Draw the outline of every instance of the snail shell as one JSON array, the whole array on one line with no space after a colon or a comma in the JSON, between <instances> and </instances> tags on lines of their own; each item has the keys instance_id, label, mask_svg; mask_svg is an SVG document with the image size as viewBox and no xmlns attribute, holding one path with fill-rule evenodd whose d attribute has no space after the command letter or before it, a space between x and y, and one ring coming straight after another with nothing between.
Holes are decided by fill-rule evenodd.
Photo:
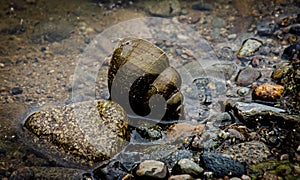
<instances>
[{"instance_id":1,"label":"snail shell","mask_svg":"<svg viewBox=\"0 0 300 180\"><path fill-rule=\"evenodd\" d=\"M180 117L182 110L181 104L183 97L179 90L181 85L181 79L179 73L172 67L171 67L167 56L164 51L147 40L129 37L120 41L113 53L108 74L108 86L110 94L112 100L120 104L125 109L128 114L143 116L146 116L152 112L153 117L158 118L158 120L175 120ZM161 102L163 99L163 105Z\"/></svg>"}]
</instances>

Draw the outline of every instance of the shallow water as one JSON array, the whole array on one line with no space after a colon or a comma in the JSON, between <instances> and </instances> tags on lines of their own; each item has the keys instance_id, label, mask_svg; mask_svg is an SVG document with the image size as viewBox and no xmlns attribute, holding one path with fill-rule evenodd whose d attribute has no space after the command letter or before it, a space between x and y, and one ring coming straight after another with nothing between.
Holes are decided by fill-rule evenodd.
<instances>
[{"instance_id":1,"label":"shallow water","mask_svg":"<svg viewBox=\"0 0 300 180\"><path fill-rule=\"evenodd\" d=\"M31 113L44 106L62 105L85 100L108 97L107 91L96 86L95 82L100 75L101 82L106 80L98 70L104 62L105 57L111 54L114 46L117 42L118 38L130 35L135 35L170 41L165 43L177 44L177 46L186 47L195 52L194 56L204 58L206 51L203 41L208 42L214 51L212 55L216 57L214 53L222 47L230 47L236 52L245 38L254 36L254 31L251 25L256 24L260 20L266 21L275 17L270 13L274 11L280 16L297 12L297 7L290 3L297 3L297 1L263 1L258 5L253 0L241 1L227 1L219 0L214 2L202 1L208 10L201 10L193 9L191 5L197 1L181 1L181 13L174 15L168 15L167 22L162 22L160 18L155 19L153 27L141 26L135 18L154 17L143 1L138 1L118 3L105 3L101 1L82 1L78 0L70 2L63 1L30 0L22 1L12 1L6 0L0 2L0 64L0 129L0 178L9 177L13 171L24 166L57 166L55 160L43 157L43 152L35 151L24 140L22 136L23 129L22 124L25 118ZM236 38L232 39L227 38L232 34L236 34ZM212 65L211 56L208 56L209 65ZM244 63L234 59L237 64ZM202 45L202 51L196 51ZM132 28L127 20L131 20Z\"/></svg>"}]
</instances>

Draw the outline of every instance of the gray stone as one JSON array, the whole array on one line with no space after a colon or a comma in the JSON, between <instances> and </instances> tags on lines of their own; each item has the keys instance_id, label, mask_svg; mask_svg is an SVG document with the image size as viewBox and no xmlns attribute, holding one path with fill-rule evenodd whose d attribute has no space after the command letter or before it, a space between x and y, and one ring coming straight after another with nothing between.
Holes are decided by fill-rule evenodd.
<instances>
[{"instance_id":1,"label":"gray stone","mask_svg":"<svg viewBox=\"0 0 300 180\"><path fill-rule=\"evenodd\" d=\"M230 40L232 40L236 39L237 35L238 34L231 34L226 37Z\"/></svg>"},{"instance_id":2,"label":"gray stone","mask_svg":"<svg viewBox=\"0 0 300 180\"><path fill-rule=\"evenodd\" d=\"M230 175L231 176L236 176L238 177L244 174L245 172L245 167L241 163L225 154L208 152L204 152L202 156L204 164L207 170L212 172L214 177L222 177Z\"/></svg>"},{"instance_id":3,"label":"gray stone","mask_svg":"<svg viewBox=\"0 0 300 180\"><path fill-rule=\"evenodd\" d=\"M242 175L241 179L244 180L251 180L251 178L250 177L246 175Z\"/></svg>"},{"instance_id":4,"label":"gray stone","mask_svg":"<svg viewBox=\"0 0 300 180\"><path fill-rule=\"evenodd\" d=\"M160 126L155 126L151 127L142 127L137 130L137 131L142 137L143 138L144 138L151 141L153 140L157 140L162 138L162 134L161 130L162 131L159 127Z\"/></svg>"},{"instance_id":5,"label":"gray stone","mask_svg":"<svg viewBox=\"0 0 300 180\"><path fill-rule=\"evenodd\" d=\"M161 144L156 144L158 145L152 144L150 147L149 143L129 143L123 150L116 158L117 159L128 169L131 169L132 166L134 166L136 162L140 162L148 159L160 161L165 163L168 167L172 168L176 162L177 161L183 158L191 158L193 157L192 153L187 150L178 150L178 147L177 147L173 145ZM131 142L133 142L132 140L131 138Z\"/></svg>"},{"instance_id":6,"label":"gray stone","mask_svg":"<svg viewBox=\"0 0 300 180\"><path fill-rule=\"evenodd\" d=\"M187 174L182 174L180 175L173 175L167 180L194 180L194 179L191 175Z\"/></svg>"},{"instance_id":7,"label":"gray stone","mask_svg":"<svg viewBox=\"0 0 300 180\"><path fill-rule=\"evenodd\" d=\"M218 28L222 28L226 26L228 24L226 22L223 18L217 17L213 19L212 22L213 27Z\"/></svg>"},{"instance_id":8,"label":"gray stone","mask_svg":"<svg viewBox=\"0 0 300 180\"><path fill-rule=\"evenodd\" d=\"M22 88L18 87L14 87L13 89L12 87L11 94L14 95L22 94L23 92Z\"/></svg>"},{"instance_id":9,"label":"gray stone","mask_svg":"<svg viewBox=\"0 0 300 180\"><path fill-rule=\"evenodd\" d=\"M237 94L240 96L245 96L249 93L250 89L246 87L243 87L237 90Z\"/></svg>"},{"instance_id":10,"label":"gray stone","mask_svg":"<svg viewBox=\"0 0 300 180\"><path fill-rule=\"evenodd\" d=\"M92 173L94 178L97 179L105 179L109 180L116 179L122 179L122 177L129 176L129 177L132 176L132 175L128 173L126 168L123 165L123 164L118 161L113 161L106 165L105 167L101 166L94 169Z\"/></svg>"},{"instance_id":11,"label":"gray stone","mask_svg":"<svg viewBox=\"0 0 300 180\"><path fill-rule=\"evenodd\" d=\"M248 57L252 55L257 51L258 51L261 46L262 46L262 42L258 40L253 38L248 38L250 39L246 39L243 43L241 47L238 52L237 57L242 59Z\"/></svg>"},{"instance_id":12,"label":"gray stone","mask_svg":"<svg viewBox=\"0 0 300 180\"><path fill-rule=\"evenodd\" d=\"M59 42L70 37L71 33L71 32L73 29L74 28L72 24L66 20L63 20L58 18L55 20L51 21L47 21L41 22L34 28L34 32L31 39L35 43L42 43L45 41L47 41L51 43L55 42Z\"/></svg>"},{"instance_id":13,"label":"gray stone","mask_svg":"<svg viewBox=\"0 0 300 180\"><path fill-rule=\"evenodd\" d=\"M257 28L257 33L261 36L272 36L275 31L275 30L277 27L278 26L274 23L264 22L262 22L258 24L256 30Z\"/></svg>"},{"instance_id":14,"label":"gray stone","mask_svg":"<svg viewBox=\"0 0 300 180\"><path fill-rule=\"evenodd\" d=\"M246 86L251 84L261 77L261 75L260 71L254 68L250 67L247 67L243 69L239 71L239 72L237 76L236 81L237 84L242 86Z\"/></svg>"},{"instance_id":15,"label":"gray stone","mask_svg":"<svg viewBox=\"0 0 300 180\"><path fill-rule=\"evenodd\" d=\"M192 153L190 151L186 150L177 150L170 153L170 154L164 157L159 158L160 161L164 162L169 166L167 167L173 168L173 167L177 161L179 161L181 159L187 158L186 159L194 158Z\"/></svg>"},{"instance_id":16,"label":"gray stone","mask_svg":"<svg viewBox=\"0 0 300 180\"><path fill-rule=\"evenodd\" d=\"M192 147L194 148L198 148L206 150L214 150L219 144L218 139L218 135L215 129L212 130L204 131L201 135L200 137L196 136L191 144Z\"/></svg>"},{"instance_id":17,"label":"gray stone","mask_svg":"<svg viewBox=\"0 0 300 180\"><path fill-rule=\"evenodd\" d=\"M203 168L202 168L196 163L188 159L182 159L176 163L172 169L172 174L176 175L179 174L188 174L194 177L199 177L202 172L203 172Z\"/></svg>"},{"instance_id":18,"label":"gray stone","mask_svg":"<svg viewBox=\"0 0 300 180\"><path fill-rule=\"evenodd\" d=\"M222 62L215 64L211 67L213 67L212 71L216 71L224 73L223 74L225 79L227 80L231 79L231 78L237 71L237 65L235 63L231 62ZM225 56L227 55L222 54ZM232 56L230 55L229 55L228 56ZM229 58L231 57L227 57Z\"/></svg>"},{"instance_id":19,"label":"gray stone","mask_svg":"<svg viewBox=\"0 0 300 180\"><path fill-rule=\"evenodd\" d=\"M154 16L165 17L169 17L177 15L179 15L181 11L181 6L179 1L177 0L173 0L157 1L154 0L150 1L144 1L136 4L137 6L142 8L149 12L150 14Z\"/></svg>"},{"instance_id":20,"label":"gray stone","mask_svg":"<svg viewBox=\"0 0 300 180\"><path fill-rule=\"evenodd\" d=\"M166 165L162 162L153 160L145 160L139 164L135 172L135 177L138 179L166 179L168 176L168 169Z\"/></svg>"},{"instance_id":21,"label":"gray stone","mask_svg":"<svg viewBox=\"0 0 300 180\"><path fill-rule=\"evenodd\" d=\"M284 128L285 127L289 129L291 127L300 122L300 117L295 115L288 115L285 110L261 104L255 103L234 102L230 102L226 105L229 109L233 109L234 112L237 117L248 126L252 127L256 127L258 124L263 125L268 125L271 123L269 122L274 122L278 123L280 127Z\"/></svg>"},{"instance_id":22,"label":"gray stone","mask_svg":"<svg viewBox=\"0 0 300 180\"><path fill-rule=\"evenodd\" d=\"M201 1L193 3L192 8L192 9L202 11L209 11L213 9L213 6L211 4Z\"/></svg>"}]
</instances>

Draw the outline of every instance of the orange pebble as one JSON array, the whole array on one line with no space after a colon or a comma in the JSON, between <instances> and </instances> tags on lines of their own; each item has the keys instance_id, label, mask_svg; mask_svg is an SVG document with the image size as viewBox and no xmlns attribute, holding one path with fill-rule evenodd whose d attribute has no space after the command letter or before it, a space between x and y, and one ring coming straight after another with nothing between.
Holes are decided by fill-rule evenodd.
<instances>
[{"instance_id":1,"label":"orange pebble","mask_svg":"<svg viewBox=\"0 0 300 180\"><path fill-rule=\"evenodd\" d=\"M272 101L273 101L280 98L282 95L284 88L283 86L275 84L264 83L264 84L259 85L255 90L253 95L253 99L267 100Z\"/></svg>"}]
</instances>

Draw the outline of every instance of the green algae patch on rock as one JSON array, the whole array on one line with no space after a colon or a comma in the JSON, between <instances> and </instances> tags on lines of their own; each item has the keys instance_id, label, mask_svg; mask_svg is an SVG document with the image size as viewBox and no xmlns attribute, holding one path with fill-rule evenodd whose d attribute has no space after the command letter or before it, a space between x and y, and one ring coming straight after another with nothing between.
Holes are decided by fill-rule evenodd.
<instances>
[{"instance_id":1,"label":"green algae patch on rock","mask_svg":"<svg viewBox=\"0 0 300 180\"><path fill-rule=\"evenodd\" d=\"M257 179L264 179L267 175L276 179L299 179L299 173L298 175L295 171L295 167L300 165L296 164L294 164L288 161L280 161L274 160L270 160L268 161L262 162L258 164L251 166L249 170L250 170L250 174L252 179L256 180Z\"/></svg>"},{"instance_id":2,"label":"green algae patch on rock","mask_svg":"<svg viewBox=\"0 0 300 180\"><path fill-rule=\"evenodd\" d=\"M76 103L59 107L49 107L34 113L27 118L24 125L25 127L25 135L28 133L32 141L39 149L43 148L46 154L55 154L67 160L65 163L69 161L86 165L92 165L96 162L100 162L109 159L121 151L127 143L127 137L128 119L126 113L120 105L111 101L105 100L99 100L97 101L91 101Z\"/></svg>"}]
</instances>

